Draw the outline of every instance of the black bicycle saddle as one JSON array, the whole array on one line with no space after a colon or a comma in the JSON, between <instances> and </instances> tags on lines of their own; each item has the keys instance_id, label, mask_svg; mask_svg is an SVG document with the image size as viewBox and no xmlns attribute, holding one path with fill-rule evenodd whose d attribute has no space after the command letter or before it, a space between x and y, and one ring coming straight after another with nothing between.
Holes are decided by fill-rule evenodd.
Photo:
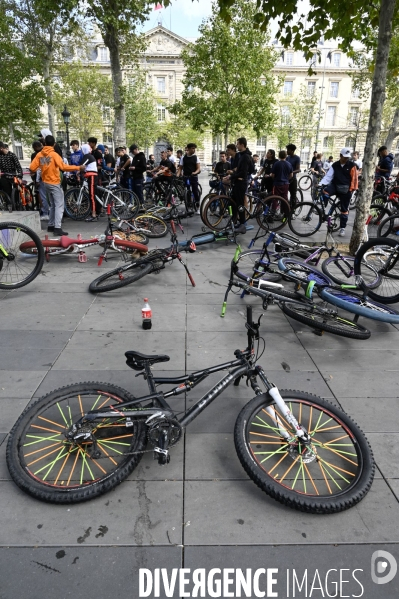
<instances>
[{"instance_id":1,"label":"black bicycle saddle","mask_svg":"<svg viewBox=\"0 0 399 599\"><path fill-rule=\"evenodd\" d=\"M166 362L170 360L170 357L166 355L146 355L136 351L132 351L125 352L126 359L126 364L131 368L135 370L143 370L145 367L145 363L148 362L152 364L160 362Z\"/></svg>"}]
</instances>

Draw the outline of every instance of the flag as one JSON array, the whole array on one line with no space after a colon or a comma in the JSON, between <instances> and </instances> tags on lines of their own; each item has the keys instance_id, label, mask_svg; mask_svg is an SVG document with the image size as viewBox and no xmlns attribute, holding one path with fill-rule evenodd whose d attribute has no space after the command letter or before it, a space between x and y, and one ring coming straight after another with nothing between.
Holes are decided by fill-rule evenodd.
<instances>
[{"instance_id":1,"label":"flag","mask_svg":"<svg viewBox=\"0 0 399 599\"><path fill-rule=\"evenodd\" d=\"M154 7L154 11L159 10L161 10L163 7L160 3L156 3L158 4Z\"/></svg>"}]
</instances>

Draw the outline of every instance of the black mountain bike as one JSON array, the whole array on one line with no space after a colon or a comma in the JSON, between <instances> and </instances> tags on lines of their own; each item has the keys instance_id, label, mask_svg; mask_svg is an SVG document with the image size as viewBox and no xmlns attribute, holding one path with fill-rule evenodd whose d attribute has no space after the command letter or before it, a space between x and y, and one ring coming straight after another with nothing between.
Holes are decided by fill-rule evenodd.
<instances>
[{"instance_id":1,"label":"black mountain bike","mask_svg":"<svg viewBox=\"0 0 399 599\"><path fill-rule=\"evenodd\" d=\"M12 478L21 489L40 500L56 503L73 503L88 500L111 490L128 477L138 464L147 446L162 466L170 461L170 450L182 437L185 427L196 417L232 383L237 385L244 376L256 396L238 414L234 432L235 447L244 470L262 490L281 503L303 511L315 513L334 513L350 508L364 497L372 484L374 469L373 454L364 434L351 418L334 405L314 395L298 391L281 391L269 381L262 367L258 365L260 317L256 324L252 319L252 308L247 307L248 349L234 351L235 360L178 377L156 377L150 366L170 360L168 355L145 355L136 351L126 351L127 365L144 377L148 384L150 394L137 398L117 386L96 382L69 385L48 394L26 409L13 427L7 444L7 463ZM211 374L225 370L229 372L180 417L167 402L168 398L190 391ZM171 384L178 385L164 393L155 385Z\"/></svg>"}]
</instances>

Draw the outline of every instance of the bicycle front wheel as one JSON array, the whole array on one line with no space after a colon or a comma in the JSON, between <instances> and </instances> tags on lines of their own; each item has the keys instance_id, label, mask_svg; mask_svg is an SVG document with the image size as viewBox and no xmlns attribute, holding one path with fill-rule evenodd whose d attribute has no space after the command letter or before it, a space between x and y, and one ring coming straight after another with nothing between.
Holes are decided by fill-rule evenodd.
<instances>
[{"instance_id":1,"label":"bicycle front wheel","mask_svg":"<svg viewBox=\"0 0 399 599\"><path fill-rule=\"evenodd\" d=\"M324 309L316 304L304 304L285 302L281 304L282 311L289 317L302 323L314 329L329 332L336 335L353 339L364 340L369 338L371 333L368 329L350 320L344 318L331 310Z\"/></svg>"},{"instance_id":2,"label":"bicycle front wheel","mask_svg":"<svg viewBox=\"0 0 399 599\"><path fill-rule=\"evenodd\" d=\"M114 290L128 285L137 281L154 270L153 269L153 264L139 258L137 261L131 264L122 266L105 273L90 283L89 290L93 293L100 293Z\"/></svg>"},{"instance_id":3,"label":"bicycle front wheel","mask_svg":"<svg viewBox=\"0 0 399 599\"><path fill-rule=\"evenodd\" d=\"M290 205L286 199L276 195L271 195L259 201L256 206L255 213L257 224L264 230L269 231L279 231L287 224L290 214Z\"/></svg>"},{"instance_id":4,"label":"bicycle front wheel","mask_svg":"<svg viewBox=\"0 0 399 599\"><path fill-rule=\"evenodd\" d=\"M357 286L354 268L355 258L351 256L346 256L336 255L328 258L324 260L321 266L324 273L335 283L339 285L351 285L355 287ZM363 266L363 273L362 275L366 284L370 288L375 288L381 283L381 277L373 267L365 263Z\"/></svg>"},{"instance_id":5,"label":"bicycle front wheel","mask_svg":"<svg viewBox=\"0 0 399 599\"><path fill-rule=\"evenodd\" d=\"M319 208L313 202L305 202L296 205L295 213L290 213L288 221L289 227L294 234L300 237L304 237L311 236L319 230L323 221L323 215ZM300 216L295 216L296 211L300 211Z\"/></svg>"},{"instance_id":6,"label":"bicycle front wheel","mask_svg":"<svg viewBox=\"0 0 399 599\"><path fill-rule=\"evenodd\" d=\"M362 500L369 490L373 480L375 467L372 451L364 434L355 422L337 407L316 396L299 391L280 390L281 395L291 412L311 437L310 443L304 444L296 435L296 431L268 394L254 397L241 411L236 421L234 435L236 451L243 467L252 480L267 494L284 505L306 512L324 514L340 512L350 508Z\"/></svg>"},{"instance_id":7,"label":"bicycle front wheel","mask_svg":"<svg viewBox=\"0 0 399 599\"><path fill-rule=\"evenodd\" d=\"M43 397L25 410L12 429L7 446L7 464L11 477L21 489L37 499L54 503L74 503L88 500L107 492L115 487L127 477L139 463L146 444L146 428L143 420L132 420L132 426L127 427L126 420L123 416L123 407L119 407L120 419L103 418L83 424L81 440L70 441L66 434L75 422L91 410L115 406L134 399L128 392L116 386L105 383L80 383L58 389Z\"/></svg>"},{"instance_id":8,"label":"bicycle front wheel","mask_svg":"<svg viewBox=\"0 0 399 599\"><path fill-rule=\"evenodd\" d=\"M226 229L230 224L232 218L234 223L238 213L236 203L228 196L222 195L218 195L213 198L211 196L201 211L201 218L205 225L212 230L219 231ZM232 215L231 217L229 208L231 208Z\"/></svg>"},{"instance_id":9,"label":"bicycle front wheel","mask_svg":"<svg viewBox=\"0 0 399 599\"><path fill-rule=\"evenodd\" d=\"M399 242L399 213L396 212L392 215L385 218L379 225L377 230L376 237L391 237Z\"/></svg>"},{"instance_id":10,"label":"bicycle front wheel","mask_svg":"<svg viewBox=\"0 0 399 599\"><path fill-rule=\"evenodd\" d=\"M157 217L150 214L146 214L138 216L134 219L134 223L137 228L144 230L146 235L150 238L160 238L166 235L168 230L165 221Z\"/></svg>"},{"instance_id":11,"label":"bicycle front wheel","mask_svg":"<svg viewBox=\"0 0 399 599\"><path fill-rule=\"evenodd\" d=\"M72 188L65 193L64 198L64 205L65 212L70 219L77 220L83 220L89 216L91 212L91 202L88 194L79 187L75 188Z\"/></svg>"},{"instance_id":12,"label":"bicycle front wheel","mask_svg":"<svg viewBox=\"0 0 399 599\"><path fill-rule=\"evenodd\" d=\"M309 175L304 175L298 179L298 186L301 190L305 191L309 190L312 184L312 177Z\"/></svg>"},{"instance_id":13,"label":"bicycle front wheel","mask_svg":"<svg viewBox=\"0 0 399 599\"><path fill-rule=\"evenodd\" d=\"M395 303L399 301L399 239L382 238L371 239L360 247L355 257L355 275L360 275L368 287L367 276L367 269L371 268L377 273L380 278L380 283L378 287L371 288L368 292L369 297L384 304Z\"/></svg>"},{"instance_id":14,"label":"bicycle front wheel","mask_svg":"<svg viewBox=\"0 0 399 599\"><path fill-rule=\"evenodd\" d=\"M113 191L108 200L108 202L110 198L114 203L113 210L117 215L121 219L130 220L136 216L140 208L140 203L138 198L136 194L129 190L124 188L120 188Z\"/></svg>"},{"instance_id":15,"label":"bicycle front wheel","mask_svg":"<svg viewBox=\"0 0 399 599\"><path fill-rule=\"evenodd\" d=\"M251 250L241 253L238 257L236 264L237 269L235 275L240 279L246 281L254 280L271 281L279 281L282 276L278 268L277 263L272 261L279 255L274 252L269 251L269 260L263 249L258 250Z\"/></svg>"},{"instance_id":16,"label":"bicycle front wheel","mask_svg":"<svg viewBox=\"0 0 399 599\"><path fill-rule=\"evenodd\" d=\"M14 222L4 222L0 224L0 289L10 290L19 288L25 286L36 278L42 269L44 258L44 251L43 246L37 234L30 228L22 224ZM30 244L36 249L30 255L24 252L21 248L26 242Z\"/></svg>"}]
</instances>

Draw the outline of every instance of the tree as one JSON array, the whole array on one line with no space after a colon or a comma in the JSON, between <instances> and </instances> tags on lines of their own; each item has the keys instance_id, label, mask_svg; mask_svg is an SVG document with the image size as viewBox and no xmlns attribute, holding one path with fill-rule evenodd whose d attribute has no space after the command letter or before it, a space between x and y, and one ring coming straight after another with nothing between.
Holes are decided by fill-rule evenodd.
<instances>
[{"instance_id":1,"label":"tree","mask_svg":"<svg viewBox=\"0 0 399 599\"><path fill-rule=\"evenodd\" d=\"M5 8L12 21L12 33L15 38L20 40L27 55L37 60L40 65L39 73L45 89L48 114L49 128L53 133L55 128L53 98L53 68L56 63L60 63L69 57L68 46L82 43L83 39L78 0L4 0Z\"/></svg>"},{"instance_id":2,"label":"tree","mask_svg":"<svg viewBox=\"0 0 399 599\"><path fill-rule=\"evenodd\" d=\"M171 108L172 113L185 116L195 130L211 129L214 134L223 133L227 145L231 126L253 128L258 135L270 131L275 115L272 99L277 92L277 85L271 72L276 60L276 53L267 46L269 39L268 33L254 30L252 22L256 14L256 0L236 0L234 12L229 13L230 20L228 24L219 16L217 6L213 4L211 17L199 27L199 38L181 53L186 69L182 99Z\"/></svg>"},{"instance_id":3,"label":"tree","mask_svg":"<svg viewBox=\"0 0 399 599\"><path fill-rule=\"evenodd\" d=\"M0 104L0 133L3 140L12 140L14 136L23 141L31 141L33 128L37 130L41 115L40 108L45 98L43 86L37 80L37 70L40 66L35 58L28 56L12 36L12 21L6 14L5 2L1 0L0 5L0 54L2 58L2 67L0 71L0 92L2 100Z\"/></svg>"},{"instance_id":4,"label":"tree","mask_svg":"<svg viewBox=\"0 0 399 599\"><path fill-rule=\"evenodd\" d=\"M80 141L86 141L89 136L95 132L104 131L105 124L103 116L104 108L108 108L109 100L112 95L112 84L110 78L100 72L99 67L83 64L80 60L69 63L59 65L57 71L57 81L54 85L53 102L57 115L61 113L66 103L71 114L70 128L75 131Z\"/></svg>"},{"instance_id":5,"label":"tree","mask_svg":"<svg viewBox=\"0 0 399 599\"><path fill-rule=\"evenodd\" d=\"M99 2L98 0L87 0L85 5L88 17L96 23L102 35L105 45L109 49L111 68L113 91L114 127L114 138L116 145L124 145L126 141L126 121L125 98L122 71L122 65L134 64L139 51L143 46L136 32L137 25L142 24L153 6L145 0L116 0Z\"/></svg>"},{"instance_id":6,"label":"tree","mask_svg":"<svg viewBox=\"0 0 399 599\"><path fill-rule=\"evenodd\" d=\"M156 99L153 88L146 83L146 74L142 71L135 71L133 75L129 75L127 87L124 92L126 99L126 136L129 143L135 143L140 147L146 149L156 141L159 136L159 124L157 119L155 107Z\"/></svg>"},{"instance_id":7,"label":"tree","mask_svg":"<svg viewBox=\"0 0 399 599\"><path fill-rule=\"evenodd\" d=\"M305 5L310 7L306 16L299 8L299 0L287 0L283 3L277 3L273 0L257 0L258 10L252 21L262 30L266 32L270 19L278 19L279 29L276 36L284 45L304 52L305 56L310 60L320 38L338 40L343 51L350 52L353 46L353 39L362 42L367 50L373 49L375 53L375 65L372 82L369 119L362 173L362 180L360 186L354 227L350 245L350 253L355 253L363 235L364 226L372 197L376 152L381 126L382 111L385 99L385 91L392 34L398 28L399 17L396 0L378 0L372 3L367 0L360 0L355 4L351 2L341 3L334 0L311 0ZM242 0L218 0L221 16L228 22L232 19L232 7L238 7Z\"/></svg>"},{"instance_id":8,"label":"tree","mask_svg":"<svg viewBox=\"0 0 399 599\"><path fill-rule=\"evenodd\" d=\"M188 120L181 116L172 116L170 120L165 121L159 125L160 136L167 140L175 149L184 148L189 143L195 143L200 150L204 147L204 133L192 128Z\"/></svg>"}]
</instances>

